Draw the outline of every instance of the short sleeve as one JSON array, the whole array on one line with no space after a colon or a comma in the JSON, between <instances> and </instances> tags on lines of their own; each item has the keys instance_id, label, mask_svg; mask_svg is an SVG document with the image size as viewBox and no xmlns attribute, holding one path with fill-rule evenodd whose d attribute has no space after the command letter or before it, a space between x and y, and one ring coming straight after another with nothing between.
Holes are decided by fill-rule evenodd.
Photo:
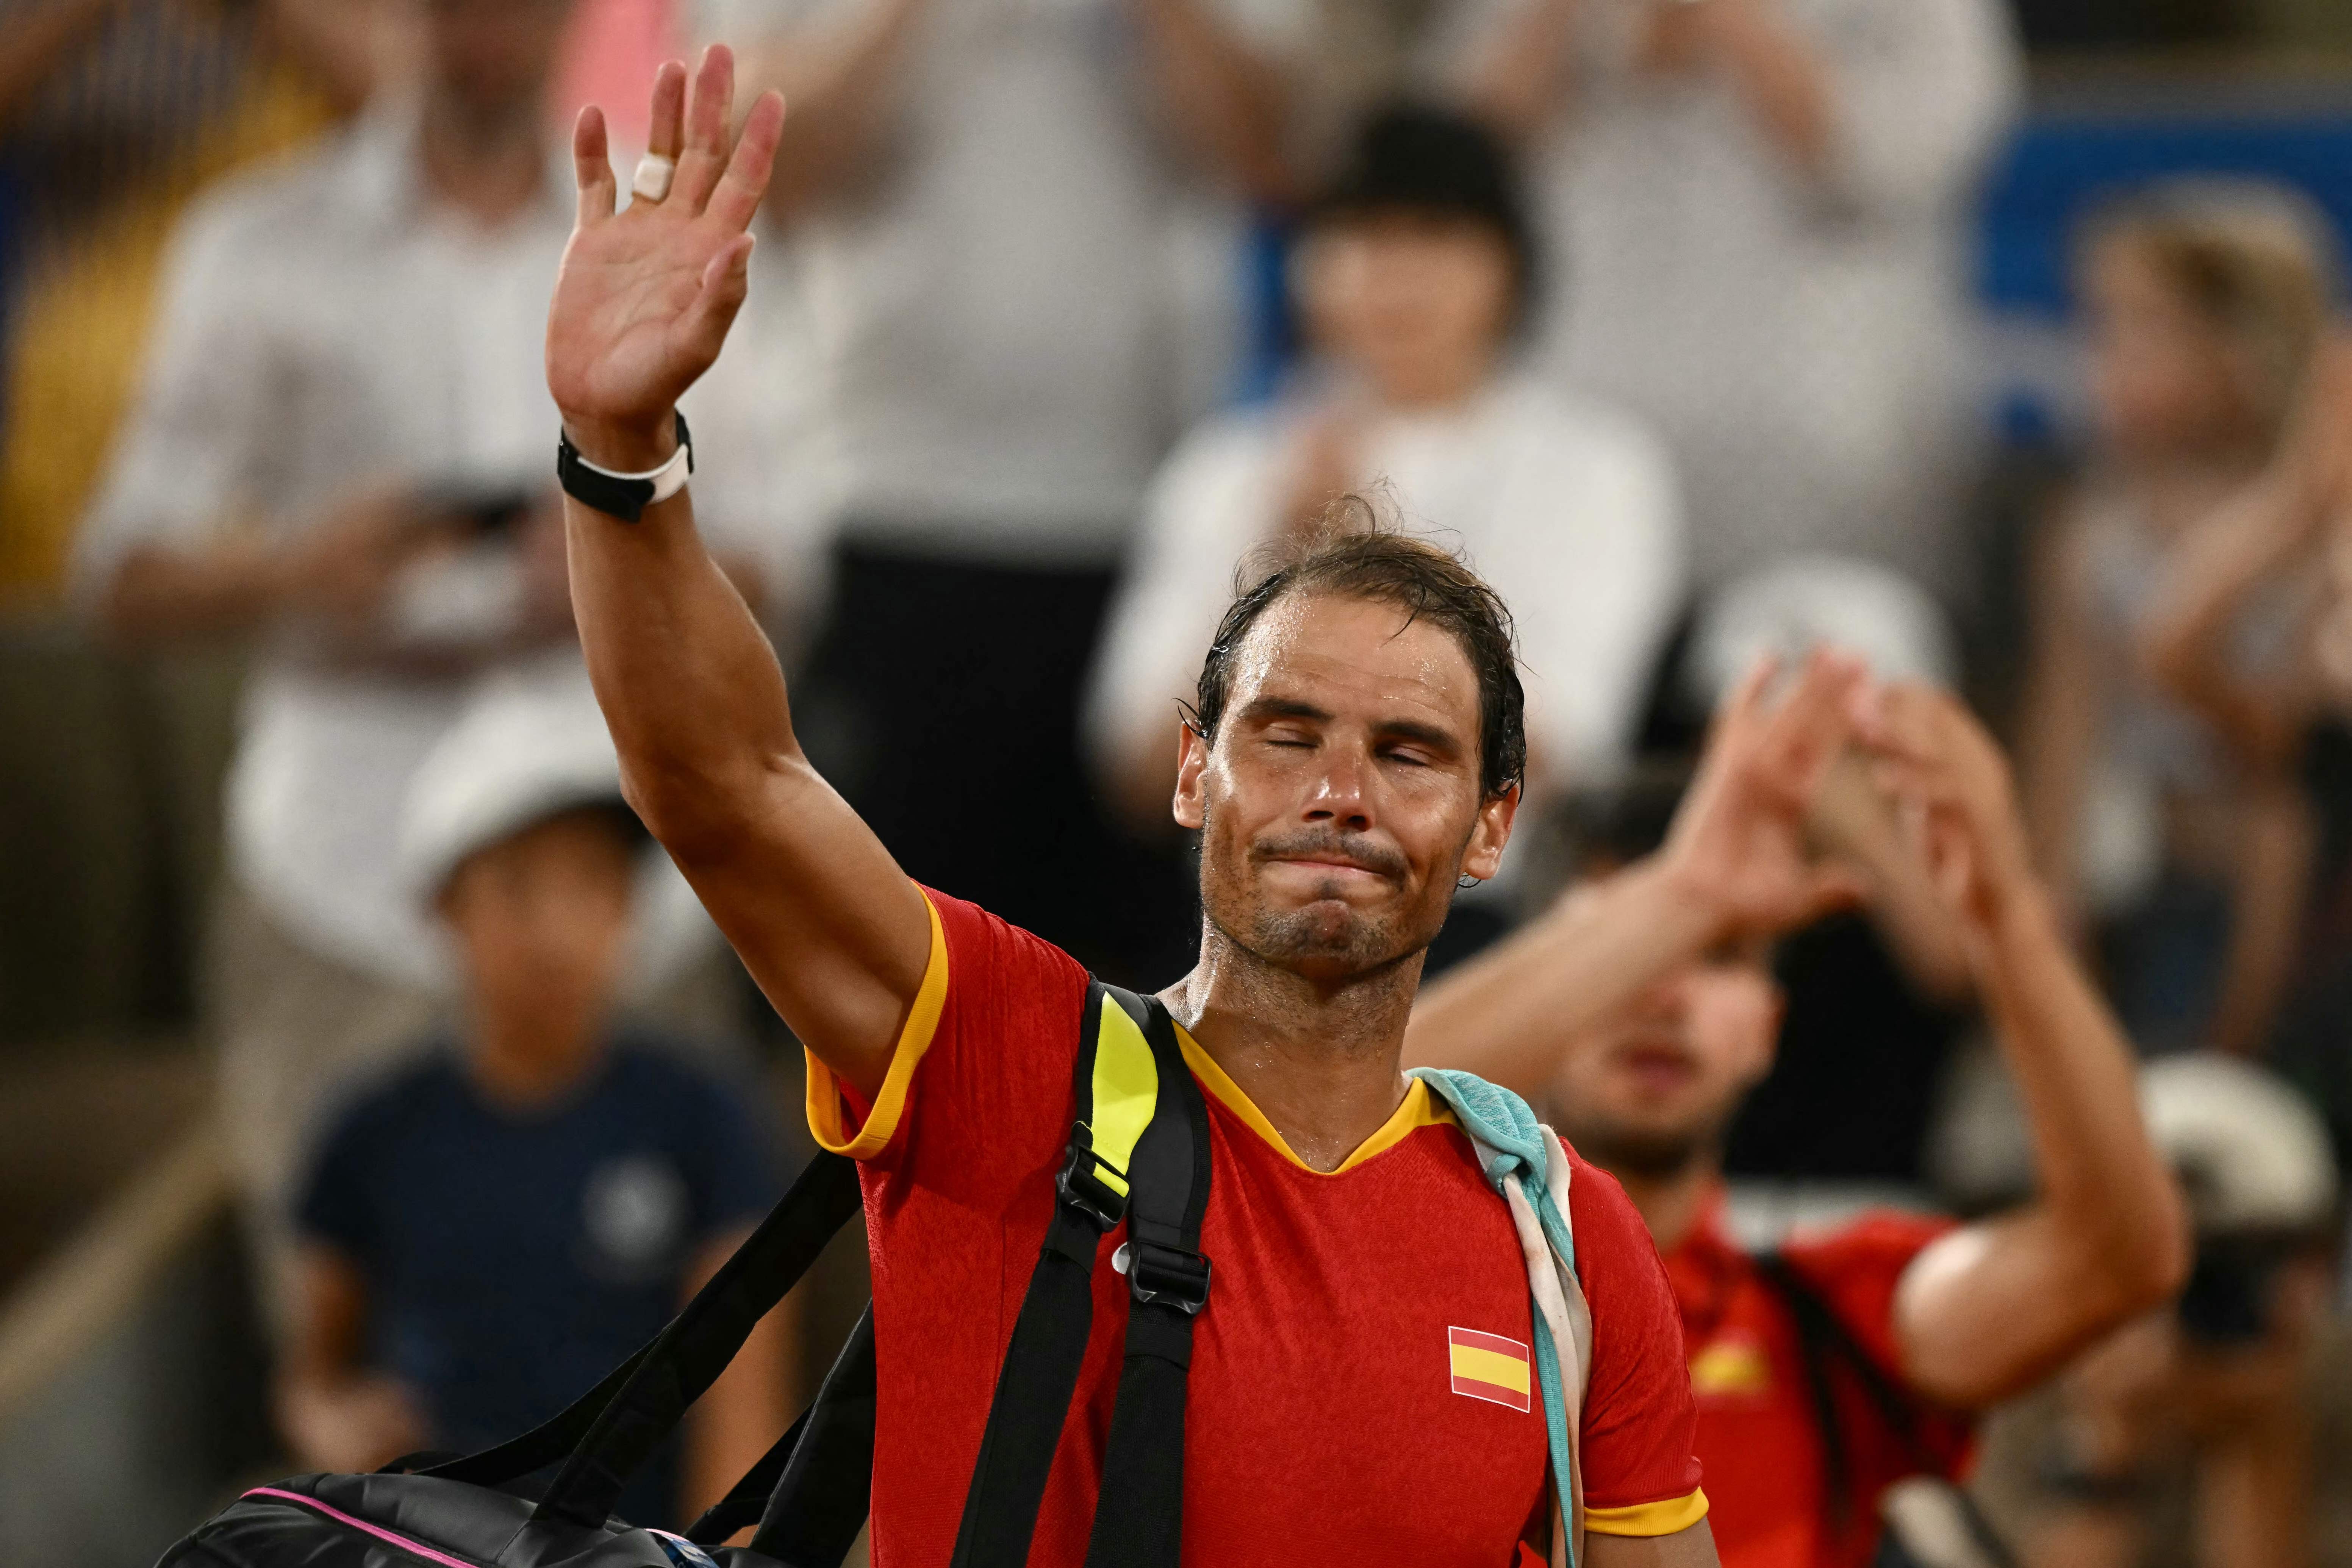
<instances>
[{"instance_id":1,"label":"short sleeve","mask_svg":"<svg viewBox=\"0 0 2352 1568\"><path fill-rule=\"evenodd\" d=\"M1614 1178L1578 1158L1570 1189L1571 1219L1580 1279L1592 1313L1594 1353L1580 1426L1580 1452L1588 1531L1638 1537L1671 1534L1696 1523L1707 1511L1696 1450L1696 1415L1677 1305L1645 1226Z\"/></svg>"},{"instance_id":2,"label":"short sleeve","mask_svg":"<svg viewBox=\"0 0 2352 1568\"><path fill-rule=\"evenodd\" d=\"M1087 973L1062 951L969 903L925 889L931 923L931 955L879 1091L869 1108L813 1055L808 1059L808 1114L811 1131L821 1146L887 1172L920 1158L926 1184L985 1206L1048 1160L1066 1127Z\"/></svg>"},{"instance_id":3,"label":"short sleeve","mask_svg":"<svg viewBox=\"0 0 2352 1568\"><path fill-rule=\"evenodd\" d=\"M1893 1384L1906 1385L1895 1322L1895 1301L1904 1276L1924 1249L1954 1228L1948 1220L1894 1212L1874 1213L1821 1236L1797 1237L1780 1249L1786 1260L1837 1317L1842 1326ZM1924 1436L1956 1474L1964 1463L1971 1446L1973 1423L1965 1412L1949 1411L1921 1399L1916 1405Z\"/></svg>"},{"instance_id":4,"label":"short sleeve","mask_svg":"<svg viewBox=\"0 0 2352 1568\"><path fill-rule=\"evenodd\" d=\"M775 1203L780 1194L777 1141L768 1104L752 1086L723 1075L707 1079L700 1098L704 1106L695 1123L696 1149L703 1189L698 1195L698 1215L705 1237L737 1230L760 1220Z\"/></svg>"},{"instance_id":5,"label":"short sleeve","mask_svg":"<svg viewBox=\"0 0 2352 1568\"><path fill-rule=\"evenodd\" d=\"M373 1103L362 1102L331 1122L314 1152L309 1170L296 1194L293 1217L297 1233L303 1240L322 1243L357 1261L375 1253L383 1232L372 1179L381 1163L380 1112Z\"/></svg>"}]
</instances>

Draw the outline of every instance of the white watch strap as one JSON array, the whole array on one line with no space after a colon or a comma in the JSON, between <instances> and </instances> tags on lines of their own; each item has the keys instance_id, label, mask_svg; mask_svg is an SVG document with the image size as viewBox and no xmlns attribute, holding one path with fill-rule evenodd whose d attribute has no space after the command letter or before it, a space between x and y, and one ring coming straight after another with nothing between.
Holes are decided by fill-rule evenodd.
<instances>
[{"instance_id":1,"label":"white watch strap","mask_svg":"<svg viewBox=\"0 0 2352 1568\"><path fill-rule=\"evenodd\" d=\"M652 482L654 489L647 505L670 499L685 489L690 475L690 446L682 441L668 459L656 468L637 472L624 472L604 468L583 458L578 459L580 466L604 477L624 481Z\"/></svg>"}]
</instances>

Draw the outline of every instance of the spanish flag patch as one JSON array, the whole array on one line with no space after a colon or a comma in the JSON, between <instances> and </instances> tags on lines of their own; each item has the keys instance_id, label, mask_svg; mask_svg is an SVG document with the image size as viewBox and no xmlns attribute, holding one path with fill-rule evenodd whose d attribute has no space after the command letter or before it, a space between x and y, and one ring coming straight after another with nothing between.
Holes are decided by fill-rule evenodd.
<instances>
[{"instance_id":1,"label":"spanish flag patch","mask_svg":"<svg viewBox=\"0 0 2352 1568\"><path fill-rule=\"evenodd\" d=\"M1531 1409L1531 1365L1528 1346L1507 1338L1457 1327L1448 1327L1451 1385L1454 1393L1509 1406L1524 1413Z\"/></svg>"}]
</instances>

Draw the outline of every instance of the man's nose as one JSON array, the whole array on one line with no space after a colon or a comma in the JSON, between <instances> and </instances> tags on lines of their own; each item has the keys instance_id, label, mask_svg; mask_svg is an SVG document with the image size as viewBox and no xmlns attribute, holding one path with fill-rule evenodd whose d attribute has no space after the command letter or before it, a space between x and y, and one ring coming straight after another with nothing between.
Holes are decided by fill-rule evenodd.
<instances>
[{"instance_id":1,"label":"man's nose","mask_svg":"<svg viewBox=\"0 0 2352 1568\"><path fill-rule=\"evenodd\" d=\"M1328 748L1327 760L1306 805L1305 819L1310 822L1330 822L1345 830L1362 831L1370 828L1373 819L1370 792L1371 771L1368 759L1340 748Z\"/></svg>"}]
</instances>

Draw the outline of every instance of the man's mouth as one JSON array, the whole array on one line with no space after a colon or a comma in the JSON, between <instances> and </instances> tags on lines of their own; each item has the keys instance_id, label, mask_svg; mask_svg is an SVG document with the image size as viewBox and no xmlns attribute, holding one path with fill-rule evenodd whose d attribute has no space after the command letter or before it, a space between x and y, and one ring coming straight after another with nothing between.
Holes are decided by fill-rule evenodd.
<instances>
[{"instance_id":1,"label":"man's mouth","mask_svg":"<svg viewBox=\"0 0 2352 1568\"><path fill-rule=\"evenodd\" d=\"M1696 1062L1679 1044L1663 1041L1651 1041L1633 1045L1618 1052L1617 1066L1648 1094L1662 1095L1673 1093L1687 1086L1696 1075Z\"/></svg>"}]
</instances>

